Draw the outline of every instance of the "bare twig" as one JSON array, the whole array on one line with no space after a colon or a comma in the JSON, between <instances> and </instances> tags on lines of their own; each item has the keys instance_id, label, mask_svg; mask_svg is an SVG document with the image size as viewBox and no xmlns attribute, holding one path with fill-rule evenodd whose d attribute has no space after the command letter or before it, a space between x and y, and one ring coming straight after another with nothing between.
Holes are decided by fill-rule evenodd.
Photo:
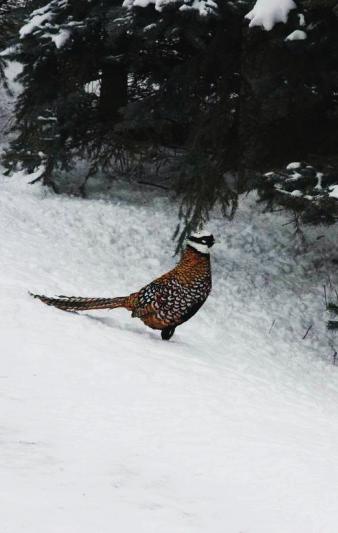
<instances>
[{"instance_id":1,"label":"bare twig","mask_svg":"<svg viewBox=\"0 0 338 533\"><path fill-rule=\"evenodd\" d=\"M141 180L143 181L138 181L139 184L145 185L153 187L158 188L165 190L169 190L169 187L166 187L166 186L154 183L145 181Z\"/></svg>"},{"instance_id":2,"label":"bare twig","mask_svg":"<svg viewBox=\"0 0 338 533\"><path fill-rule=\"evenodd\" d=\"M44 175L42 173L42 175L36 178L31 181L30 181L27 183L32 185L42 180Z\"/></svg>"},{"instance_id":3,"label":"bare twig","mask_svg":"<svg viewBox=\"0 0 338 533\"><path fill-rule=\"evenodd\" d=\"M313 325L311 324L308 328L305 334L302 338L303 341L305 339L312 328Z\"/></svg>"},{"instance_id":4,"label":"bare twig","mask_svg":"<svg viewBox=\"0 0 338 533\"><path fill-rule=\"evenodd\" d=\"M276 319L274 319L272 323L268 333L270 334L276 322Z\"/></svg>"}]
</instances>

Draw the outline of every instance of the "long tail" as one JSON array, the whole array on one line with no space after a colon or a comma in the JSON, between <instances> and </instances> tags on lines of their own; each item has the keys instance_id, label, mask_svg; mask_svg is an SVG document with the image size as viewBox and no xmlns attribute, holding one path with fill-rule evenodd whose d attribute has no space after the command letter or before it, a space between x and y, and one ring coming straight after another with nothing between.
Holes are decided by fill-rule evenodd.
<instances>
[{"instance_id":1,"label":"long tail","mask_svg":"<svg viewBox=\"0 0 338 533\"><path fill-rule=\"evenodd\" d=\"M59 296L55 298L51 298L43 295L34 294L30 293L33 297L38 299L47 305L56 307L62 310L70 312L82 311L96 309L112 309L120 307L124 307L129 310L131 310L131 304L130 297L104 298L95 298L75 297Z\"/></svg>"}]
</instances>

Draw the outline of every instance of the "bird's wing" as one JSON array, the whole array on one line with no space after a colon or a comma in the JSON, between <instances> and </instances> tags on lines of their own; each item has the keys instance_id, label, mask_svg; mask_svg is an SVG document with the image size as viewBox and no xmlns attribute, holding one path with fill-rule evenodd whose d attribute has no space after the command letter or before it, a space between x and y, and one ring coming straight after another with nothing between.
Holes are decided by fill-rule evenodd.
<instances>
[{"instance_id":1,"label":"bird's wing","mask_svg":"<svg viewBox=\"0 0 338 533\"><path fill-rule=\"evenodd\" d=\"M165 285L157 282L157 280L140 289L138 294L138 298L137 303L133 311L132 316L141 318L149 315L156 314L158 310L162 304L165 297L165 291L166 293Z\"/></svg>"},{"instance_id":2,"label":"bird's wing","mask_svg":"<svg viewBox=\"0 0 338 533\"><path fill-rule=\"evenodd\" d=\"M166 279L164 283L160 278L144 287L138 294L138 301L133 312L133 316L143 319L155 315L159 318L165 320L169 319L170 321L177 322L188 313L190 309L200 303L201 299L200 295L189 287L184 287L178 283L173 279Z\"/></svg>"}]
</instances>

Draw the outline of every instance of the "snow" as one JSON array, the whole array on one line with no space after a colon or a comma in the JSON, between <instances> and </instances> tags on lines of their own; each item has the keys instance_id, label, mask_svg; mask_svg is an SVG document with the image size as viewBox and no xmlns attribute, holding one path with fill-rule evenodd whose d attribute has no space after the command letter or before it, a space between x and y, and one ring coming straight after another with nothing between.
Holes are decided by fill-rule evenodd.
<instances>
[{"instance_id":1,"label":"snow","mask_svg":"<svg viewBox=\"0 0 338 533\"><path fill-rule=\"evenodd\" d=\"M338 200L338 185L334 185L330 190L329 196L335 198L337 198Z\"/></svg>"},{"instance_id":2,"label":"snow","mask_svg":"<svg viewBox=\"0 0 338 533\"><path fill-rule=\"evenodd\" d=\"M84 89L88 94L94 94L97 96L99 96L101 91L101 81L100 79L96 79L85 84Z\"/></svg>"},{"instance_id":3,"label":"snow","mask_svg":"<svg viewBox=\"0 0 338 533\"><path fill-rule=\"evenodd\" d=\"M324 174L321 172L317 172L316 175L317 179L317 183L314 188L316 190L321 191L323 190L322 181Z\"/></svg>"},{"instance_id":4,"label":"snow","mask_svg":"<svg viewBox=\"0 0 338 533\"><path fill-rule=\"evenodd\" d=\"M293 0L257 0L253 8L245 17L250 21L249 27L253 27L258 26L262 27L269 32L273 28L275 24L281 22L285 23L286 22L290 11L297 7Z\"/></svg>"},{"instance_id":5,"label":"snow","mask_svg":"<svg viewBox=\"0 0 338 533\"><path fill-rule=\"evenodd\" d=\"M20 38L24 38L33 33L42 27L46 23L51 21L53 17L53 13L51 11L51 7L54 2L50 2L50 3L43 7L32 12L31 16L25 25L20 28L19 32Z\"/></svg>"},{"instance_id":6,"label":"snow","mask_svg":"<svg viewBox=\"0 0 338 533\"><path fill-rule=\"evenodd\" d=\"M277 22L286 22L288 17L289 12L297 7L293 0L256 0L254 7L245 17L250 21L249 27L261 26L266 30L271 30ZM147 7L153 4L155 9L160 12L167 6L177 4L180 11L184 11L193 10L198 12L200 16L207 16L218 10L217 3L212 0L184 0L182 4L180 0L124 0L123 7L130 9L137 7ZM304 15L299 14L299 26L303 26L305 23Z\"/></svg>"},{"instance_id":7,"label":"snow","mask_svg":"<svg viewBox=\"0 0 338 533\"><path fill-rule=\"evenodd\" d=\"M286 178L287 183L288 182L293 181L297 181L298 179L302 177L302 174L298 172L294 171L291 176L291 177Z\"/></svg>"},{"instance_id":8,"label":"snow","mask_svg":"<svg viewBox=\"0 0 338 533\"><path fill-rule=\"evenodd\" d=\"M300 168L301 167L301 163L299 162L292 162L288 164L286 168L288 170L295 170Z\"/></svg>"},{"instance_id":9,"label":"snow","mask_svg":"<svg viewBox=\"0 0 338 533\"><path fill-rule=\"evenodd\" d=\"M13 100L4 87L0 87L0 147L8 138L8 131L10 128L14 104ZM17 76L22 72L22 66L20 63L11 61L6 61L5 74L9 88L13 94L18 95L21 91L21 84L17 80Z\"/></svg>"},{"instance_id":10,"label":"snow","mask_svg":"<svg viewBox=\"0 0 338 533\"><path fill-rule=\"evenodd\" d=\"M68 0L63 0L59 1L53 0L51 2L41 8L34 10L26 23L19 31L20 37L22 39L38 31L43 29L44 32L42 37L51 39L54 43L57 49L62 48L72 34L67 28L61 28L54 24L53 23L56 13L54 12L63 7L66 7ZM78 21L69 21L68 27L79 26Z\"/></svg>"},{"instance_id":11,"label":"snow","mask_svg":"<svg viewBox=\"0 0 338 533\"><path fill-rule=\"evenodd\" d=\"M302 30L295 30L287 36L285 40L288 41L303 40L307 39L307 33Z\"/></svg>"},{"instance_id":12,"label":"snow","mask_svg":"<svg viewBox=\"0 0 338 533\"><path fill-rule=\"evenodd\" d=\"M302 28L303 27L306 25L305 18L304 14L302 13L300 13L298 14L299 24Z\"/></svg>"},{"instance_id":13,"label":"snow","mask_svg":"<svg viewBox=\"0 0 338 533\"><path fill-rule=\"evenodd\" d=\"M124 8L131 9L134 7L146 7L150 5L154 5L155 9L160 12L164 9L163 8L169 4L173 4L177 2L177 0L124 0L123 4L122 4Z\"/></svg>"},{"instance_id":14,"label":"snow","mask_svg":"<svg viewBox=\"0 0 338 533\"><path fill-rule=\"evenodd\" d=\"M193 0L191 3L190 0L184 1L181 6L179 0L124 0L123 5L126 9L131 9L135 7L146 7L150 5L154 5L156 11L161 12L166 6L176 4L180 5L179 10L184 11L193 10L198 12L200 16L206 16L216 11L217 9L217 4L212 0Z\"/></svg>"},{"instance_id":15,"label":"snow","mask_svg":"<svg viewBox=\"0 0 338 533\"><path fill-rule=\"evenodd\" d=\"M60 31L59 32L55 34L51 33L46 33L43 37L49 38L53 41L57 49L58 49L62 48L67 41L71 35L70 31L66 29L60 29Z\"/></svg>"},{"instance_id":16,"label":"snow","mask_svg":"<svg viewBox=\"0 0 338 533\"><path fill-rule=\"evenodd\" d=\"M202 16L207 16L216 11L218 7L216 3L212 0L193 0L192 4L188 3L184 3L180 6L179 10L182 11L193 10L198 11L199 15Z\"/></svg>"},{"instance_id":17,"label":"snow","mask_svg":"<svg viewBox=\"0 0 338 533\"><path fill-rule=\"evenodd\" d=\"M130 194L117 182L110 199L83 199L52 195L39 184L28 186L31 177L0 178L0 225L2 229L0 273L1 353L0 390L1 397L0 486L2 531L10 533L45 533L47 524L48 533L206 533L319 533L336 533L338 517L338 418L338 369L330 363L335 338L326 329L322 285L337 287L337 277L329 260L338 251L335 228L328 228L326 238L318 239L321 229L308 230L309 248L305 249L291 236L294 230L283 214L257 213L256 198L249 194L233 222L226 222L215 212L207 228L218 240L212 252L213 291L205 306L166 343L154 332L122 310L71 315L43 305L28 295L28 290L41 293L108 296L128 294L168 269L173 265L171 236L176 225L176 207L165 197L140 189Z\"/></svg>"}]
</instances>

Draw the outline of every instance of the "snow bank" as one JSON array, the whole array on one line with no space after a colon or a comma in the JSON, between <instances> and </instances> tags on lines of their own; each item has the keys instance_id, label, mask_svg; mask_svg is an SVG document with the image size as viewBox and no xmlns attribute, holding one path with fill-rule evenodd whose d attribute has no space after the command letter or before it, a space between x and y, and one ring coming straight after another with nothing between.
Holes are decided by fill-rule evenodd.
<instances>
[{"instance_id":1,"label":"snow bank","mask_svg":"<svg viewBox=\"0 0 338 533\"><path fill-rule=\"evenodd\" d=\"M286 22L290 11L297 7L293 0L257 0L253 8L245 17L250 21L249 27L260 26L269 31L273 28L275 24L281 22L285 23Z\"/></svg>"}]
</instances>

